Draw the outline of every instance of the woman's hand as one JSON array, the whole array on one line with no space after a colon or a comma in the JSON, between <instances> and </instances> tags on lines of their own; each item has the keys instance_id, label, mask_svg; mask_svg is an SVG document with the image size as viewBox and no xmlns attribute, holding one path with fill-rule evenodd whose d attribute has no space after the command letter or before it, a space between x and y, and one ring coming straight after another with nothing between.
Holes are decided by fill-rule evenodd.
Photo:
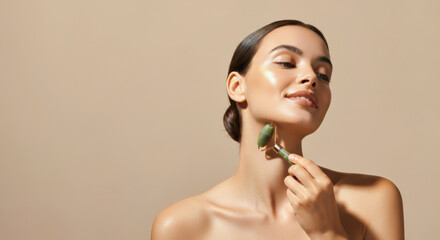
<instances>
[{"instance_id":1,"label":"woman's hand","mask_svg":"<svg viewBox=\"0 0 440 240\"><path fill-rule=\"evenodd\" d=\"M335 198L332 180L311 160L292 153L289 157L290 161L294 163L288 170L289 174L284 181L287 187L287 196L292 206L297 219L302 228L304 229L311 239L348 239L340 220Z\"/></svg>"}]
</instances>

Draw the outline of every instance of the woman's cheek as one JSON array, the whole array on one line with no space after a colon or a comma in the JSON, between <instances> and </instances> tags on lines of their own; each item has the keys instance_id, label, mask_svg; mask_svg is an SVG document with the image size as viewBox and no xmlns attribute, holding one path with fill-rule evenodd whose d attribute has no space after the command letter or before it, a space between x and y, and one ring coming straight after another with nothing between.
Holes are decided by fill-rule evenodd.
<instances>
[{"instance_id":1,"label":"woman's cheek","mask_svg":"<svg viewBox=\"0 0 440 240\"><path fill-rule=\"evenodd\" d=\"M272 86L276 86L278 81L276 76L274 72L269 69L263 69L263 74L267 80L269 84L274 85Z\"/></svg>"},{"instance_id":2,"label":"woman's cheek","mask_svg":"<svg viewBox=\"0 0 440 240\"><path fill-rule=\"evenodd\" d=\"M278 88L280 89L278 90L283 90L279 88L283 88L286 87L289 85L294 81L293 74L289 71L282 71L284 72L279 71L275 71L272 69L267 69L264 73L264 75L267 80L273 87Z\"/></svg>"},{"instance_id":3,"label":"woman's cheek","mask_svg":"<svg viewBox=\"0 0 440 240\"><path fill-rule=\"evenodd\" d=\"M324 97L327 107L326 105L327 109L328 109L330 105L331 101L331 91L329 87L328 85L324 95Z\"/></svg>"},{"instance_id":4,"label":"woman's cheek","mask_svg":"<svg viewBox=\"0 0 440 240\"><path fill-rule=\"evenodd\" d=\"M321 103L320 105L320 109L321 121L323 121L328 110L331 102L331 92L329 88L321 92L322 97L320 101Z\"/></svg>"}]
</instances>

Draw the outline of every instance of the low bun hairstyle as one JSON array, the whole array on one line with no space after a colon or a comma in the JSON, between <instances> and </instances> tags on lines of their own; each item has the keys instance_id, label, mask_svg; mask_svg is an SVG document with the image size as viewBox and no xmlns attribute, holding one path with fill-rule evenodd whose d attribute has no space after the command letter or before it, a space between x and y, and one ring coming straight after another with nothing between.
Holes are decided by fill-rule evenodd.
<instances>
[{"instance_id":1,"label":"low bun hairstyle","mask_svg":"<svg viewBox=\"0 0 440 240\"><path fill-rule=\"evenodd\" d=\"M262 39L273 30L283 26L292 25L302 26L313 31L322 38L328 50L328 45L326 40L322 33L315 27L297 20L281 20L269 24L257 30L246 37L240 42L235 51L229 66L228 75L232 72L237 72L244 76L247 72L251 61L255 54ZM229 97L230 104L225 113L223 119L224 126L228 133L235 141L240 142L241 138L241 128L242 122L236 102Z\"/></svg>"}]
</instances>

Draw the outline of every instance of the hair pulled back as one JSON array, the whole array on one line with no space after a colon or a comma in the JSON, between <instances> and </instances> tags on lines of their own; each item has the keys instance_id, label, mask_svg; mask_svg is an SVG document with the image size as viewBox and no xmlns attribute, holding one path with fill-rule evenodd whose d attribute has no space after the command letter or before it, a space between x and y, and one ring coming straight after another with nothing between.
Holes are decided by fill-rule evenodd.
<instances>
[{"instance_id":1,"label":"hair pulled back","mask_svg":"<svg viewBox=\"0 0 440 240\"><path fill-rule=\"evenodd\" d=\"M328 44L323 34L315 27L313 25L307 24L297 20L281 20L269 24L261 28L250 34L241 41L237 47L234 53L229 66L228 75L232 72L237 72L243 75L247 73L250 63L256 52L262 39L270 32L282 26L293 25L301 26L311 30L321 37L328 49ZM225 113L223 119L224 126L228 133L235 141L240 142L241 136L241 129L242 123L238 108L237 103L229 97L230 104Z\"/></svg>"}]
</instances>

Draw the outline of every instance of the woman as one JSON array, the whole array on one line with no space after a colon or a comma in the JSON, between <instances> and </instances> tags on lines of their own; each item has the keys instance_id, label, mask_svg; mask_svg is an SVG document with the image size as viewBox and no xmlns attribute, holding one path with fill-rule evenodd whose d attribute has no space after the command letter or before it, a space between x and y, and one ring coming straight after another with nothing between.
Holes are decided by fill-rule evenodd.
<instances>
[{"instance_id":1,"label":"woman","mask_svg":"<svg viewBox=\"0 0 440 240\"><path fill-rule=\"evenodd\" d=\"M152 228L152 240L179 239L340 239L404 239L402 199L398 189L390 180L375 176L338 172L317 165L313 161L302 156L302 139L317 130L323 120L331 100L330 83L332 68L327 42L321 32L313 26L294 20L285 20L272 23L247 36L238 46L232 59L227 80L227 90L231 104L225 114L224 121L226 129L233 139L240 143L239 165L236 174L204 193L181 201L165 209L157 217ZM267 123L274 123L277 127L277 141L292 153L288 158L295 164L291 166L273 151L259 152L256 144L259 133Z\"/></svg>"}]
</instances>

